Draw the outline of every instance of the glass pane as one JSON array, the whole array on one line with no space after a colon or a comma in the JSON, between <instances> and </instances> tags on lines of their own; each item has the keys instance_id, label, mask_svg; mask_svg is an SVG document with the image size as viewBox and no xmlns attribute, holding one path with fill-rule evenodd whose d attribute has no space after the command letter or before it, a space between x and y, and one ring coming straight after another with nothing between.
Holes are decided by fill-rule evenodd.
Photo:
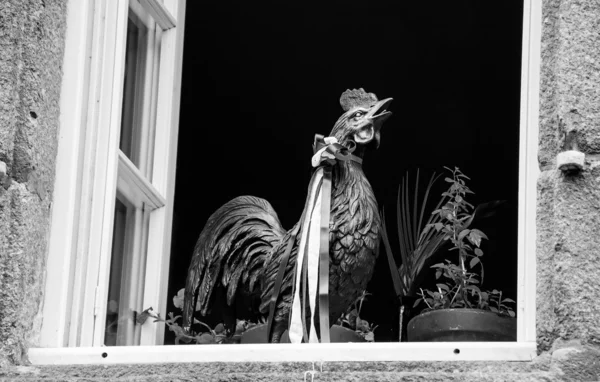
<instances>
[{"instance_id":1,"label":"glass pane","mask_svg":"<svg viewBox=\"0 0 600 382\"><path fill-rule=\"evenodd\" d=\"M140 206L139 208L128 202L123 195L118 192L115 208L112 249L106 306L106 319L104 339L105 346L113 346L138 345L140 341L141 327L135 323L136 312L141 312L144 293L144 275L146 263L147 243L150 213Z\"/></svg>"},{"instance_id":2,"label":"glass pane","mask_svg":"<svg viewBox=\"0 0 600 382\"><path fill-rule=\"evenodd\" d=\"M123 340L118 337L120 322L123 323L119 316L119 308L121 297L121 284L123 269L123 261L125 252L127 211L127 207L117 198L115 205L115 211L111 262L106 315L105 338L104 345L109 346L121 345Z\"/></svg>"},{"instance_id":3,"label":"glass pane","mask_svg":"<svg viewBox=\"0 0 600 382\"><path fill-rule=\"evenodd\" d=\"M141 121L142 103L144 76L144 49L143 38L146 34L144 25L139 22L134 14L130 13L128 21L125 62L124 82L120 141L119 146L121 150L136 166L139 166L140 156L141 134Z\"/></svg>"}]
</instances>

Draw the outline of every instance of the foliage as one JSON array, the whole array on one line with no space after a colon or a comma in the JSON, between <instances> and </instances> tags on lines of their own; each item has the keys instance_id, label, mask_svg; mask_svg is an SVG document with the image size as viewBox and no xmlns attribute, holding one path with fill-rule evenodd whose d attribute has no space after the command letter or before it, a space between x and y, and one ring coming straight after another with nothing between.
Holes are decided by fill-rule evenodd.
<instances>
[{"instance_id":1,"label":"foliage","mask_svg":"<svg viewBox=\"0 0 600 382\"><path fill-rule=\"evenodd\" d=\"M337 324L351 329L361 336L368 342L374 342L374 332L377 326L361 318L360 315L363 303L370 294L366 291L363 291L362 293L355 301L348 310L337 322Z\"/></svg>"},{"instance_id":2,"label":"foliage","mask_svg":"<svg viewBox=\"0 0 600 382\"><path fill-rule=\"evenodd\" d=\"M200 325L207 330L199 333L191 333L187 332L177 323L182 315L174 315L171 311L168 315L168 319L163 318L150 307L137 316L136 320L139 324L143 324L148 318L153 318L155 322L163 322L168 326L169 330L175 333L176 338L175 340L176 344L182 343L215 344L240 343L241 335L246 331L260 324L265 324L264 319L257 323L244 320L237 320L235 332L228 336L223 324L219 324L212 328L207 324L194 318L194 323ZM359 316L364 302L370 293L364 291L355 301L348 310L337 322L338 325L345 326L353 330L364 338L367 342L374 342L374 332L377 326L370 323ZM181 309L182 307L184 289L181 289L173 299L175 307Z\"/></svg>"},{"instance_id":3,"label":"foliage","mask_svg":"<svg viewBox=\"0 0 600 382\"><path fill-rule=\"evenodd\" d=\"M397 267L388 237L384 213L382 217L383 224L382 237L384 243L396 293L399 298L406 296L414 296L416 292L417 279L427 261L440 247L443 243L444 233L437 231L424 229L424 227L440 223L442 217L431 213L426 222L423 221L430 192L433 185L439 177L433 174L428 183L420 207L418 198L419 182L419 171L417 171L413 201L411 210L409 200L408 174L403 178L398 190L397 207L397 221L400 255L402 262L401 266ZM448 196L443 196L434 209L439 209L441 205L447 201Z\"/></svg>"},{"instance_id":4,"label":"foliage","mask_svg":"<svg viewBox=\"0 0 600 382\"><path fill-rule=\"evenodd\" d=\"M216 344L239 343L242 335L244 332L264 322L260 322L256 323L245 320L237 320L235 331L229 334L222 323L217 324L213 329L207 324L195 318L194 319L194 324L198 324L207 330L197 333L192 333L188 332L176 322L183 316L179 315L174 315L171 311L168 315L168 319L163 318L150 307L137 316L136 320L139 324L143 324L148 318L153 318L155 323L162 322L166 324L170 331L174 332L176 337L175 341L178 345L180 342L189 343L193 342L197 344ZM185 288L181 288L173 298L173 303L175 307L181 310L183 306ZM197 305L196 310L200 307Z\"/></svg>"},{"instance_id":5,"label":"foliage","mask_svg":"<svg viewBox=\"0 0 600 382\"><path fill-rule=\"evenodd\" d=\"M453 170L447 168L452 174L452 178L448 177L444 180L449 183L449 189L442 194L448 201L440 208L434 210L431 214L438 217L439 221L427 224L422 234L434 231L442 235L444 241L450 241L452 245L451 251L458 251L458 265L449 260L430 266L436 270L437 290L433 291L420 289L419 299L415 301L414 308L423 301L427 306L426 310L453 308L469 308L490 310L499 314L515 317L514 310L506 304L515 304L510 298L502 298L502 292L495 290L483 292L480 288L484 278L484 268L481 259L484 254L480 247L482 239L489 239L482 231L470 227L477 212L477 208L472 214L473 206L465 200L466 196L474 193L466 186L466 180L471 180L457 168Z\"/></svg>"},{"instance_id":6,"label":"foliage","mask_svg":"<svg viewBox=\"0 0 600 382\"><path fill-rule=\"evenodd\" d=\"M141 313L137 319L138 323L143 324L149 317L154 318L154 322L162 322L166 324L170 331L174 332L176 337L175 341L178 345L180 342L189 343L193 342L197 344L216 344L239 343L242 334L247 330L259 324L243 320L237 320L235 332L231 335L227 335L226 331L223 324L216 325L214 329L205 323L194 318L194 323L199 324L208 330L198 333L188 333L176 322L181 318L180 314L176 316L170 311L168 320L163 318L150 307Z\"/></svg>"}]
</instances>

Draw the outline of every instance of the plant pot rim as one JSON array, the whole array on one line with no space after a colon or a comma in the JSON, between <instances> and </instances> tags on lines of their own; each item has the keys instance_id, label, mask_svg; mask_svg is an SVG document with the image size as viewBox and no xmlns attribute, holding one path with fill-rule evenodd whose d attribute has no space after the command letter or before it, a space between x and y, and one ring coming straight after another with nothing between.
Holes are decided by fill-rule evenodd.
<instances>
[{"instance_id":1,"label":"plant pot rim","mask_svg":"<svg viewBox=\"0 0 600 382\"><path fill-rule=\"evenodd\" d=\"M417 317L436 314L454 312L461 313L463 312L467 314L471 313L474 314L483 314L494 315L500 318L515 319L517 318L504 315L488 310L484 309L468 308L444 308L440 309L429 310L425 312L422 312L412 318L414 319Z\"/></svg>"},{"instance_id":2,"label":"plant pot rim","mask_svg":"<svg viewBox=\"0 0 600 382\"><path fill-rule=\"evenodd\" d=\"M408 322L407 331L409 341L516 341L516 318L500 315L489 310L465 308L450 308L446 309L438 309L425 312L414 317Z\"/></svg>"}]
</instances>

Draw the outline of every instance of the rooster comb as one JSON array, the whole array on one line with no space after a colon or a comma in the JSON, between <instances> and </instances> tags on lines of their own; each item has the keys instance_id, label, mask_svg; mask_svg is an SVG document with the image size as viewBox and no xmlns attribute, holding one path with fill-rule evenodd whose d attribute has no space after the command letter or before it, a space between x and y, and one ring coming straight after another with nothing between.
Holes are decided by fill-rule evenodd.
<instances>
[{"instance_id":1,"label":"rooster comb","mask_svg":"<svg viewBox=\"0 0 600 382\"><path fill-rule=\"evenodd\" d=\"M340 98L340 104L345 112L359 106L369 106L374 103L378 101L377 96L373 93L369 93L365 92L363 88L358 89L348 90L343 92Z\"/></svg>"}]
</instances>

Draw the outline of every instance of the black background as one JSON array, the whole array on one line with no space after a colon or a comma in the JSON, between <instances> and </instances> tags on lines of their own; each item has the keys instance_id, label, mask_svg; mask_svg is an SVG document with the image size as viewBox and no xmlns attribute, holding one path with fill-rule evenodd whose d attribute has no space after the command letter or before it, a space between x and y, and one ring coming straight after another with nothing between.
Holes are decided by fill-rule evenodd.
<instances>
[{"instance_id":1,"label":"black background","mask_svg":"<svg viewBox=\"0 0 600 382\"><path fill-rule=\"evenodd\" d=\"M483 244L486 278L483 287L502 289L506 295L516 298L519 118L522 10L522 1L487 2L478 0L446 2L346 1L321 2L229 1L187 1L181 109L168 311L175 311L170 298L183 288L194 244L209 215L233 197L246 194L265 198L274 206L285 229L291 228L301 215L311 171L312 140L315 133L328 134L342 111L338 99L345 89L362 87L380 98L394 97L390 110L395 114L383 126L380 149L366 153L364 169L381 207L385 207L393 245L398 242L395 236L395 200L399 182L408 170L412 179L420 167L422 180L446 167L457 166L472 179L467 185L476 193L468 201L473 204L500 199L507 202L497 215L477 226L491 238ZM383 248L368 291L372 294L363 308L364 318L377 324L376 341L388 341L397 338L397 305ZM440 182L433 195L442 193L446 184Z\"/></svg>"}]
</instances>

